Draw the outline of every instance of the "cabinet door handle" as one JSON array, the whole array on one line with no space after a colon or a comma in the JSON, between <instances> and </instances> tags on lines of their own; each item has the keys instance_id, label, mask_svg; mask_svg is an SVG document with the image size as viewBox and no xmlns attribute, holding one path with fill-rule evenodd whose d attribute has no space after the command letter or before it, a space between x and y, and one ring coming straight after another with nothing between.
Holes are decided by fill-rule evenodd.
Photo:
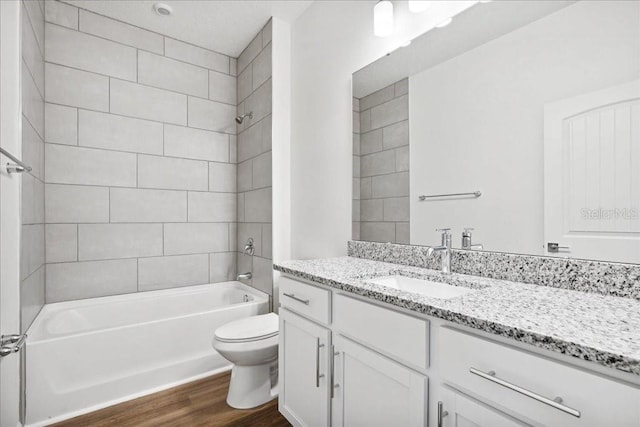
<instances>
[{"instance_id":1,"label":"cabinet door handle","mask_svg":"<svg viewBox=\"0 0 640 427\"><path fill-rule=\"evenodd\" d=\"M484 379L488 380L504 387L519 393L571 415L579 418L582 414L577 410L562 404L562 398L558 397L551 399L506 381L497 377L494 371L484 372L472 367L468 370L473 374L477 375Z\"/></svg>"},{"instance_id":2,"label":"cabinet door handle","mask_svg":"<svg viewBox=\"0 0 640 427\"><path fill-rule=\"evenodd\" d=\"M320 343L320 338L316 338L316 388L320 388L320 378L324 377L324 374L320 374L320 348L325 347L323 346L325 345Z\"/></svg>"},{"instance_id":3,"label":"cabinet door handle","mask_svg":"<svg viewBox=\"0 0 640 427\"><path fill-rule=\"evenodd\" d=\"M295 300L302 303L306 305L309 305L309 300L298 297L293 294L287 293L283 293L283 295Z\"/></svg>"},{"instance_id":4,"label":"cabinet door handle","mask_svg":"<svg viewBox=\"0 0 640 427\"><path fill-rule=\"evenodd\" d=\"M330 384L331 384L330 396L333 400L334 396L334 392L335 388L339 387L339 385L335 383L335 358L341 353L335 351L335 346L332 345L331 348L332 355L331 372L331 380Z\"/></svg>"},{"instance_id":5,"label":"cabinet door handle","mask_svg":"<svg viewBox=\"0 0 640 427\"><path fill-rule=\"evenodd\" d=\"M443 403L442 401L438 401L437 406L437 425L438 427L442 427L443 425L443 418L447 416L448 415L448 411L444 411L443 408Z\"/></svg>"}]
</instances>

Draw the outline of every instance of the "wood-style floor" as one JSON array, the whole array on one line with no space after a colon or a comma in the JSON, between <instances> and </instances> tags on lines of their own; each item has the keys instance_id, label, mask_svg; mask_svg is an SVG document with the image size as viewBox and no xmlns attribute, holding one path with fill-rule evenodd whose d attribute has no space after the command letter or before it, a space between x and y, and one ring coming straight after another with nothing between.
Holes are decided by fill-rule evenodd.
<instances>
[{"instance_id":1,"label":"wood-style floor","mask_svg":"<svg viewBox=\"0 0 640 427\"><path fill-rule=\"evenodd\" d=\"M277 427L291 426L277 410L277 399L257 408L246 410L239 410L229 407L226 402L230 373L220 374L109 407L62 422L54 425L59 427L128 426L241 426Z\"/></svg>"}]
</instances>

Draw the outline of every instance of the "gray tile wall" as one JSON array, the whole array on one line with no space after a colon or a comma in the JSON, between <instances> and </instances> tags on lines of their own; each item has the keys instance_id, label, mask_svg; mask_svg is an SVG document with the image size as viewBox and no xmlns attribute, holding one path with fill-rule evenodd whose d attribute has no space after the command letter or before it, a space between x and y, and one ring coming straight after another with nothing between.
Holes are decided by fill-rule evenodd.
<instances>
[{"instance_id":1,"label":"gray tile wall","mask_svg":"<svg viewBox=\"0 0 640 427\"><path fill-rule=\"evenodd\" d=\"M237 155L238 167L237 174L238 196L237 204L238 226L237 234L238 260L238 269L240 273L253 271L253 279L245 282L252 286L271 295L273 291L273 281L271 244L272 238L272 164L271 137L272 128L271 109L271 72L272 68L271 21L256 36L238 58L238 87L237 94L238 106L237 113L253 112L253 119L246 119L239 127ZM241 253L248 237L254 238L256 248L253 260Z\"/></svg>"},{"instance_id":2,"label":"gray tile wall","mask_svg":"<svg viewBox=\"0 0 640 427\"><path fill-rule=\"evenodd\" d=\"M21 240L21 331L26 331L45 302L45 194L44 171L44 144L45 132L44 119L45 115L44 98L45 94L44 61L44 3L40 1L23 1L21 13L22 57L22 131L22 160L34 169L30 172L21 174L22 184L22 196L21 217L22 221Z\"/></svg>"},{"instance_id":3,"label":"gray tile wall","mask_svg":"<svg viewBox=\"0 0 640 427\"><path fill-rule=\"evenodd\" d=\"M40 268L46 254L46 302L52 302L231 280L236 276L237 209L236 178L236 59L55 1L47 1L43 12L46 20L38 34L46 38L45 65L39 64L43 88L46 80L46 106L39 106L41 113L33 119L33 139L41 144L46 167L35 170L32 179L45 201L33 221L41 232L24 233L30 244L41 246L37 256L25 257L33 277L44 281L44 269ZM44 94L34 81L34 94ZM259 192L246 199L255 199Z\"/></svg>"},{"instance_id":4,"label":"gray tile wall","mask_svg":"<svg viewBox=\"0 0 640 427\"><path fill-rule=\"evenodd\" d=\"M408 80L404 79L360 99L354 99L354 148L353 235L355 240L401 243L409 243L409 151L408 92Z\"/></svg>"}]
</instances>

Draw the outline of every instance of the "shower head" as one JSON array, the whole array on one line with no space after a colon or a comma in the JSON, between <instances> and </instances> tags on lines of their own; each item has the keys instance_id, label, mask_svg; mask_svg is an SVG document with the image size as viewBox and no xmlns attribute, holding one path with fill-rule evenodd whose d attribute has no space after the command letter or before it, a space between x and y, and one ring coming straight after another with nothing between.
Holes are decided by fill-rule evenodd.
<instances>
[{"instance_id":1,"label":"shower head","mask_svg":"<svg viewBox=\"0 0 640 427\"><path fill-rule=\"evenodd\" d=\"M242 124L245 118L248 117L249 117L251 120L253 116L251 111L248 113L244 113L236 117L235 120L238 124Z\"/></svg>"}]
</instances>

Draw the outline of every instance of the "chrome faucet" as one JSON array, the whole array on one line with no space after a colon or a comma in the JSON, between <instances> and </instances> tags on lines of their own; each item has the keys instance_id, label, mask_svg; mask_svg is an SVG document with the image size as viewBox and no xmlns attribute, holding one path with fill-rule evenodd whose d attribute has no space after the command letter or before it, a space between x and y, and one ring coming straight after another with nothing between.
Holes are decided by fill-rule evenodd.
<instances>
[{"instance_id":1,"label":"chrome faucet","mask_svg":"<svg viewBox=\"0 0 640 427\"><path fill-rule=\"evenodd\" d=\"M253 257L255 252L254 239L249 237L246 242L244 248L243 256L249 256ZM252 280L252 273L250 270L249 272L238 274L236 280ZM253 258L250 263L253 264Z\"/></svg>"},{"instance_id":2,"label":"chrome faucet","mask_svg":"<svg viewBox=\"0 0 640 427\"><path fill-rule=\"evenodd\" d=\"M472 228L465 228L462 233L462 246L461 244L462 249L471 250L483 250L483 245L481 244L473 244L472 241L472 235L471 231L475 230Z\"/></svg>"},{"instance_id":3,"label":"chrome faucet","mask_svg":"<svg viewBox=\"0 0 640 427\"><path fill-rule=\"evenodd\" d=\"M428 257L432 256L434 252L441 252L441 271L445 273L449 273L451 269L451 255L452 239L449 227L444 229L437 229L436 231L442 231L442 242L441 246L429 247L427 251L427 255Z\"/></svg>"},{"instance_id":4,"label":"chrome faucet","mask_svg":"<svg viewBox=\"0 0 640 427\"><path fill-rule=\"evenodd\" d=\"M246 273L238 274L237 276L237 280L248 280L252 279L252 272L248 272Z\"/></svg>"}]
</instances>

